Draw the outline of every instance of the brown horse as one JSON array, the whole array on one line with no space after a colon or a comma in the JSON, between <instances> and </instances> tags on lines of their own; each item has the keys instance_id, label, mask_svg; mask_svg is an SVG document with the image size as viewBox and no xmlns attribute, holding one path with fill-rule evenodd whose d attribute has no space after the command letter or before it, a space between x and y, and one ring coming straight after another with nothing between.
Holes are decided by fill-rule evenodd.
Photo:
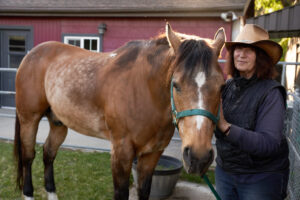
<instances>
[{"instance_id":1,"label":"brown horse","mask_svg":"<svg viewBox=\"0 0 300 200\"><path fill-rule=\"evenodd\" d=\"M96 53L56 42L46 42L34 48L23 60L18 70L16 78L16 109L15 156L18 162L17 185L22 189L25 199L33 199L33 189L31 173L31 167L35 154L36 135L39 122L44 115L48 118L50 125L50 131L47 139L43 147L43 152L45 188L48 193L48 199L57 199L54 178L53 164L58 149L63 142L67 134L67 128L73 129L83 134L109 140L112 144L111 161L114 189L114 199L128 199L129 193L129 180L133 158L138 157L138 191L139 199L148 199L150 191L152 176L156 164L164 149L170 143L175 127L172 123L172 119L170 99L170 88L172 84L174 102L178 111L194 108L202 108L217 116L220 99L220 88L224 81L217 59L225 40L224 30L220 29L213 40L173 32L167 23L166 28L166 34L147 41L133 41L110 53ZM177 120L182 143L183 160L187 172L204 174L213 159L211 140L215 126L211 119L202 116L189 116Z\"/></svg>"}]
</instances>

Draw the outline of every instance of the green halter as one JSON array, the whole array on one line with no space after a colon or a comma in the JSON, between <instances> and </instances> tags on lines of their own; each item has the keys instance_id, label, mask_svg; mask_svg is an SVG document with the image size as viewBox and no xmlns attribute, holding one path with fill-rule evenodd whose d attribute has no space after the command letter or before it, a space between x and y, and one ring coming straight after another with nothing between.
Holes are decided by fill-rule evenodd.
<instances>
[{"instance_id":1,"label":"green halter","mask_svg":"<svg viewBox=\"0 0 300 200\"><path fill-rule=\"evenodd\" d=\"M206 110L202 109L194 109L186 110L179 112L176 111L176 109L173 96L173 80L172 78L171 85L171 106L173 117L173 122L177 129L178 129L177 120L184 117L189 116L199 115L204 116L208 118L213 121L214 124L217 124L219 120L220 116L220 106L219 104L218 112L217 116L214 115L210 112Z\"/></svg>"}]
</instances>

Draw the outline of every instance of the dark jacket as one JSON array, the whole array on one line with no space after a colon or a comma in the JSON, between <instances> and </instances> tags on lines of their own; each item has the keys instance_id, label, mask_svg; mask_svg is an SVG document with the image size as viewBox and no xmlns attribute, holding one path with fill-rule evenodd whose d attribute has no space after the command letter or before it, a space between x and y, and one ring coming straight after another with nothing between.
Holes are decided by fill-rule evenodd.
<instances>
[{"instance_id":1,"label":"dark jacket","mask_svg":"<svg viewBox=\"0 0 300 200\"><path fill-rule=\"evenodd\" d=\"M282 171L288 169L289 165L288 156L288 148L286 139L283 135L283 120L285 107L283 106L277 108L269 104L273 102L278 104L285 105L286 94L285 90L280 84L273 80L258 80L255 76L248 80L240 77L228 81L222 93L224 117L232 125L229 136L225 137L221 132L216 131L217 143L217 157L216 161L218 165L228 172L239 174L245 174ZM280 111L278 115L271 114L277 109ZM272 99L273 97L269 94L277 94L276 99ZM275 126L271 123L282 123ZM265 124L261 125L262 120Z\"/></svg>"}]
</instances>

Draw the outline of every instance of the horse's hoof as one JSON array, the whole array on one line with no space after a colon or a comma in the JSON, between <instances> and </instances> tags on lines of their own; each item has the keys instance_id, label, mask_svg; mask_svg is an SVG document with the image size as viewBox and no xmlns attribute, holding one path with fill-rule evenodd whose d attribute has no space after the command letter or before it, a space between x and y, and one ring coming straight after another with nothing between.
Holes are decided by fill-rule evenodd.
<instances>
[{"instance_id":1,"label":"horse's hoof","mask_svg":"<svg viewBox=\"0 0 300 200\"><path fill-rule=\"evenodd\" d=\"M57 194L53 192L48 192L48 200L58 200Z\"/></svg>"},{"instance_id":2,"label":"horse's hoof","mask_svg":"<svg viewBox=\"0 0 300 200\"><path fill-rule=\"evenodd\" d=\"M24 200L34 200L34 197L29 197L25 195L24 196Z\"/></svg>"}]
</instances>

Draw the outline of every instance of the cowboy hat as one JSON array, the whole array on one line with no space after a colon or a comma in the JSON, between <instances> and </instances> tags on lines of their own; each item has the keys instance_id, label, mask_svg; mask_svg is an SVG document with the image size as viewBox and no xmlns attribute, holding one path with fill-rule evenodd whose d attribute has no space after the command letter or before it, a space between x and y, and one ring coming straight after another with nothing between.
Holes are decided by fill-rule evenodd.
<instances>
[{"instance_id":1,"label":"cowboy hat","mask_svg":"<svg viewBox=\"0 0 300 200\"><path fill-rule=\"evenodd\" d=\"M259 26L252 24L246 24L241 31L235 40L236 41L230 42L225 42L226 49L228 50L232 48L234 46L240 44L244 45L245 44L257 47L263 50L269 55L272 60L274 65L279 61L282 55L282 47L277 43L273 41L269 40L269 36L268 32Z\"/></svg>"}]
</instances>

